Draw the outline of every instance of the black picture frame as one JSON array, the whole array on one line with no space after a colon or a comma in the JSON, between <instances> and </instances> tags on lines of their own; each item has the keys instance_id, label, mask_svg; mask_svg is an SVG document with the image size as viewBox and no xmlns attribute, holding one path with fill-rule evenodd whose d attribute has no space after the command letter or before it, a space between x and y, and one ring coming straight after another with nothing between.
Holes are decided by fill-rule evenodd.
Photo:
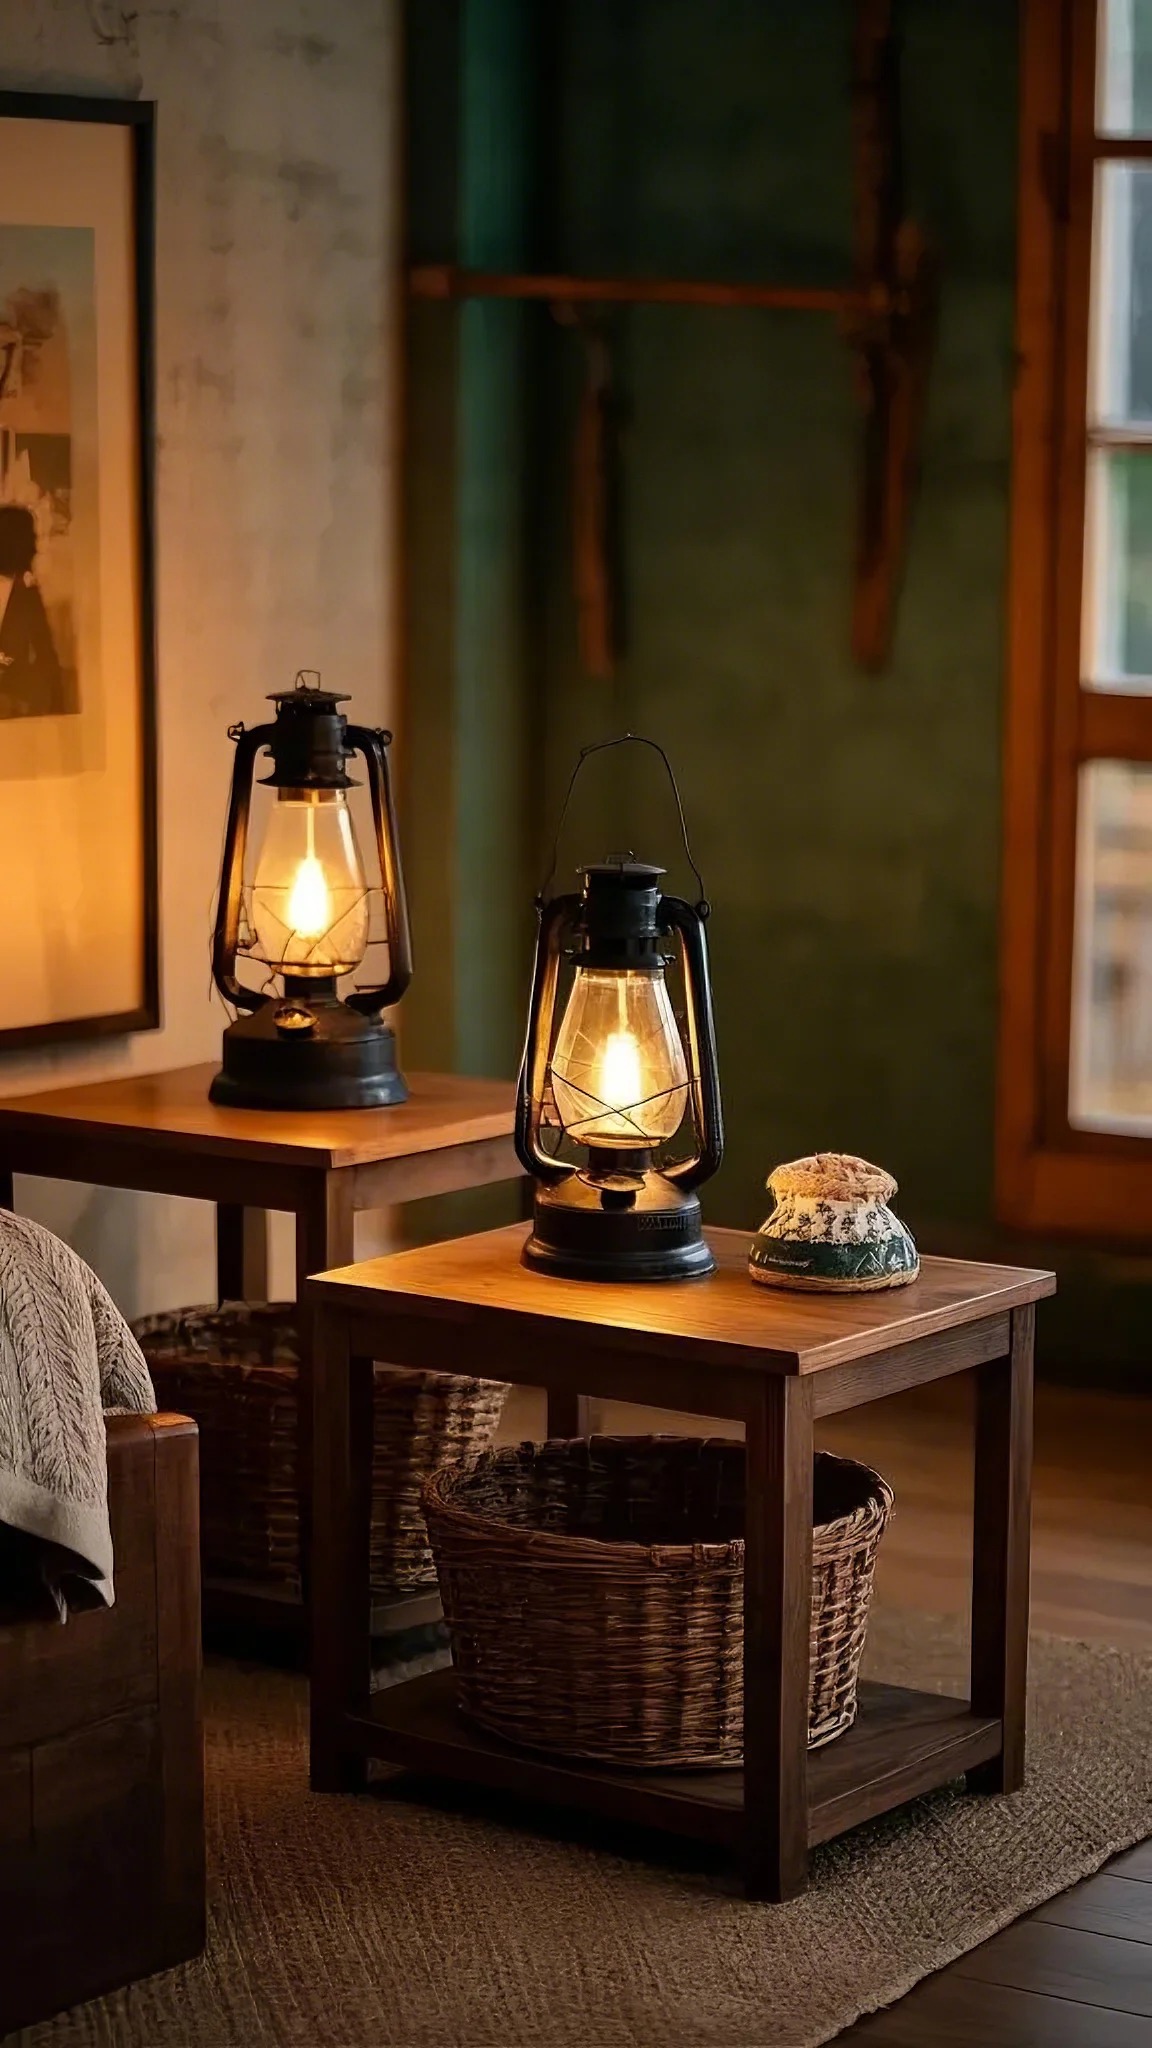
<instances>
[{"instance_id":1,"label":"black picture frame","mask_svg":"<svg viewBox=\"0 0 1152 2048\"><path fill-rule=\"evenodd\" d=\"M131 153L135 347L138 638L139 664L141 879L141 918L140 1001L131 1007L101 1014L6 1027L0 1025L0 1052L126 1035L158 1029L161 1023L160 971L155 544L155 186L156 118L155 102L0 90L0 119L115 125L130 131Z\"/></svg>"}]
</instances>

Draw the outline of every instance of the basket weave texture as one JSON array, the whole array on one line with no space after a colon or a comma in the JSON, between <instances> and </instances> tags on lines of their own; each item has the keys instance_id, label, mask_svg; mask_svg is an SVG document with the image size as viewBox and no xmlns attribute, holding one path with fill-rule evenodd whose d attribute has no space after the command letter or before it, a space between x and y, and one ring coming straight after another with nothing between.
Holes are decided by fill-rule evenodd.
<instances>
[{"instance_id":1,"label":"basket weave texture","mask_svg":"<svg viewBox=\"0 0 1152 2048\"><path fill-rule=\"evenodd\" d=\"M424 1509L453 1646L459 1708L500 1737L540 1750L630 1766L737 1766L743 1757L743 1615L745 1459L743 1445L723 1439L646 1436L558 1440L498 1449L433 1473L424 1490ZM858 1674L872 1592L876 1551L894 1499L881 1476L856 1462L817 1453L810 1641L809 1748L827 1743L850 1726L856 1715Z\"/></svg>"},{"instance_id":2,"label":"basket weave texture","mask_svg":"<svg viewBox=\"0 0 1152 2048\"><path fill-rule=\"evenodd\" d=\"M193 1416L200 1429L202 1560L205 1574L301 1589L297 1443L299 1352L294 1303L227 1303L220 1306L199 1306L140 1319L132 1326L149 1366L159 1404ZM509 1392L505 1383L377 1365L374 1370L371 1577L375 1592L405 1591L436 1583L420 1501L423 1483L433 1468L488 1448Z\"/></svg>"}]
</instances>

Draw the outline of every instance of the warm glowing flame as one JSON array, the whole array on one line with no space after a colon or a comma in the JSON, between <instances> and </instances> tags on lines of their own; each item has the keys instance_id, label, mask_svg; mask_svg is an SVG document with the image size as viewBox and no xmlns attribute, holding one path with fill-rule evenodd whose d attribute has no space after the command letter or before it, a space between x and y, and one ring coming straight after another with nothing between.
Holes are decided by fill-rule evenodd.
<instances>
[{"instance_id":1,"label":"warm glowing flame","mask_svg":"<svg viewBox=\"0 0 1152 2048\"><path fill-rule=\"evenodd\" d=\"M321 861L310 852L299 862L289 895L287 913L289 926L298 937L317 938L327 930L332 921L330 892Z\"/></svg>"},{"instance_id":2,"label":"warm glowing flame","mask_svg":"<svg viewBox=\"0 0 1152 2048\"><path fill-rule=\"evenodd\" d=\"M267 819L251 892L251 914L257 940L252 955L279 971L298 977L326 978L350 973L363 957L368 939L368 888L344 791L313 793L281 789Z\"/></svg>"},{"instance_id":3,"label":"warm glowing flame","mask_svg":"<svg viewBox=\"0 0 1152 2048\"><path fill-rule=\"evenodd\" d=\"M646 1092L643 1082L640 1048L631 1030L621 1029L610 1033L605 1042L599 1065L595 1092L601 1102L615 1110L627 1108L642 1102Z\"/></svg>"}]
</instances>

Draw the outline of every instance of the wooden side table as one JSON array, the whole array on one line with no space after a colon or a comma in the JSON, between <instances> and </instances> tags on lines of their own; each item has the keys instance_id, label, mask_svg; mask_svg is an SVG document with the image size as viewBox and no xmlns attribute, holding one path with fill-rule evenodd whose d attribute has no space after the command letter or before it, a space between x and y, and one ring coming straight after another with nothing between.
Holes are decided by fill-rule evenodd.
<instances>
[{"instance_id":1,"label":"wooden side table","mask_svg":"<svg viewBox=\"0 0 1152 2048\"><path fill-rule=\"evenodd\" d=\"M372 1758L726 1844L739 1854L750 1894L781 1900L804 1888L809 1847L965 1773L973 1790L1010 1791L1022 1783L1027 1640L1034 1303L1056 1286L1051 1274L929 1258L911 1287L845 1297L775 1293L749 1283L745 1234L709 1231L719 1269L706 1279L655 1286L594 1284L529 1273L519 1264L524 1228L515 1227L367 1262L310 1281L316 1307L312 1780L315 1790L358 1789ZM568 1432L584 1397L599 1396L743 1420L747 1444L745 1591L745 1760L743 1773L610 1771L517 1750L465 1722L455 1711L452 1672L440 1672L370 1695L367 1614L371 1359L378 1353L407 1366L467 1370L549 1389L549 1430ZM864 1684L857 1725L821 1751L806 1751L814 1419L967 1368L978 1372L971 1699Z\"/></svg>"},{"instance_id":2,"label":"wooden side table","mask_svg":"<svg viewBox=\"0 0 1152 2048\"><path fill-rule=\"evenodd\" d=\"M305 1275L352 1260L354 1212L510 1179L522 1173L513 1148L514 1091L511 1083L436 1074L412 1074L408 1102L381 1110L278 1112L220 1107L207 1099L215 1063L0 1099L0 1206L13 1207L13 1173L209 1200L217 1205L218 1299L263 1299L267 1293L267 1211L287 1211L295 1217L297 1296L301 1303L300 1445L298 1462L302 1564L307 1572L310 1513L308 1436L312 1409L310 1322L303 1286ZM208 1579L205 1586L205 1615L281 1626L303 1618L290 1591ZM376 1634L436 1617L440 1610L437 1595L415 1593L371 1611Z\"/></svg>"}]
</instances>

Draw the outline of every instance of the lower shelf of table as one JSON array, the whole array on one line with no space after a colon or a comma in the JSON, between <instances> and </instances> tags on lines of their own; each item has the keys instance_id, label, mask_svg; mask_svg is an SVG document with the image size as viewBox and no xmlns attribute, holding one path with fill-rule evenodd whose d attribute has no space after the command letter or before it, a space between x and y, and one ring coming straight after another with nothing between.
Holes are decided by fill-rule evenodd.
<instances>
[{"instance_id":1,"label":"lower shelf of table","mask_svg":"<svg viewBox=\"0 0 1152 2048\"><path fill-rule=\"evenodd\" d=\"M713 1843L740 1846L745 1791L742 1770L641 1772L538 1757L473 1727L457 1713L453 1671L444 1669L377 1693L366 1715L346 1717L344 1729L348 1750L413 1770L558 1804L578 1806L634 1825L651 1826ZM966 1701L878 1684L863 1684L857 1722L844 1736L808 1756L809 1845L814 1845L943 1784L1000 1754L1000 1720L976 1714Z\"/></svg>"},{"instance_id":2,"label":"lower shelf of table","mask_svg":"<svg viewBox=\"0 0 1152 2048\"><path fill-rule=\"evenodd\" d=\"M203 1582L203 1612L207 1623L248 1624L260 1629L303 1636L306 1629L306 1614L301 1596L288 1586L209 1576ZM371 1607L370 1626L373 1637L391 1636L412 1628L430 1625L442 1619L442 1606L437 1588L396 1593L376 1599Z\"/></svg>"}]
</instances>

